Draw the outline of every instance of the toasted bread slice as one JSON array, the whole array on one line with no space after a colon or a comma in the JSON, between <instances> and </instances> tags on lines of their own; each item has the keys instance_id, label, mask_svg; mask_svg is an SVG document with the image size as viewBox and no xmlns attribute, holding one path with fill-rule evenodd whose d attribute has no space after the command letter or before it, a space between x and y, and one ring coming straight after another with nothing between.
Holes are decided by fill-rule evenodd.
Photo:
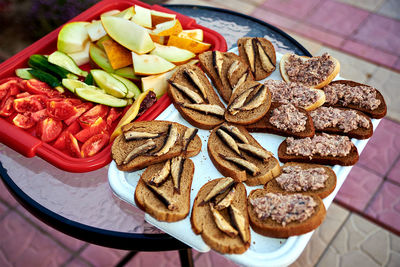
<instances>
[{"instance_id":1,"label":"toasted bread slice","mask_svg":"<svg viewBox=\"0 0 400 267\"><path fill-rule=\"evenodd\" d=\"M312 163L328 165L332 165L351 166L357 163L359 156L358 151L355 145L351 142L351 148L349 153L345 156L322 156L318 154L311 156L307 156L291 154L287 154L287 141L285 140L278 146L278 156L280 161L285 163L290 161L297 162Z\"/></svg>"},{"instance_id":2,"label":"toasted bread slice","mask_svg":"<svg viewBox=\"0 0 400 267\"><path fill-rule=\"evenodd\" d=\"M335 172L331 168L327 166L316 164L299 163L293 162L287 162L282 166L282 170L288 166L297 166L304 170L318 168L323 168L328 177L324 183L324 187L319 189L313 190L310 189L306 191L297 191L299 192L291 191L287 191L283 188L280 185L276 180L280 175L263 186L266 190L270 192L287 193L303 193L314 194L318 196L323 199L329 195L335 189L337 180Z\"/></svg>"},{"instance_id":3,"label":"toasted bread slice","mask_svg":"<svg viewBox=\"0 0 400 267\"><path fill-rule=\"evenodd\" d=\"M318 89L323 87L330 83L336 76L340 70L340 65L339 61L331 56L329 56L333 63L333 67L330 72L325 75L327 76L323 78L317 77L317 72L319 75L319 70L313 70L313 71L306 69L305 71L301 71L301 73L304 73L304 81L297 81L292 78L286 71L286 67L292 55L297 59L301 60L304 63L309 60L321 60L324 56L316 57L310 57L294 55L291 53L287 53L282 56L280 63L280 72L283 79L287 82L296 82L304 84L310 87ZM314 78L316 78L315 80L314 82Z\"/></svg>"},{"instance_id":4,"label":"toasted bread slice","mask_svg":"<svg viewBox=\"0 0 400 267\"><path fill-rule=\"evenodd\" d=\"M244 73L248 73L245 80L254 80L253 76L251 75L250 71L247 71L248 65L239 56L231 52L208 51L199 55L199 59L201 67L211 80L214 86L223 100L228 103L231 96L232 92L234 86L230 86L235 80L239 80L239 76L241 77ZM230 68L235 61L239 62L239 70L236 74L228 75ZM229 76L232 81L229 81Z\"/></svg>"},{"instance_id":5,"label":"toasted bread slice","mask_svg":"<svg viewBox=\"0 0 400 267\"><path fill-rule=\"evenodd\" d=\"M250 186L264 184L275 177L280 174L280 166L277 159L269 152L262 147L247 131L243 126L238 126L236 127L245 138L250 145L258 148L268 156L263 160L252 155L241 148L238 148L241 155L240 157L231 147L227 145L226 141L223 141L217 132L222 127L229 127L233 125L225 124L213 129L209 137L207 147L210 158L214 165L223 175L231 177L239 182L243 181ZM240 167L238 164L228 160L224 157L240 158L253 164L249 168L254 168L254 164L259 171L260 172L251 172L248 168L247 172L245 167ZM240 143L244 144L239 140L236 144Z\"/></svg>"},{"instance_id":6,"label":"toasted bread slice","mask_svg":"<svg viewBox=\"0 0 400 267\"><path fill-rule=\"evenodd\" d=\"M291 136L299 138L310 137L314 135L315 131L313 123L309 113L304 108L296 107L297 111L303 113L306 117L305 128L303 131L295 132L289 129L285 130L277 127L270 122L270 119L273 113L273 110L283 105L282 103L272 102L269 110L263 118L256 122L252 124L244 126L250 132L262 132L280 135L283 136Z\"/></svg>"},{"instance_id":7,"label":"toasted bread slice","mask_svg":"<svg viewBox=\"0 0 400 267\"><path fill-rule=\"evenodd\" d=\"M326 215L326 210L324 205L321 199L316 195L310 195L314 200L317 204L313 214L303 222L298 221L294 221L290 222L284 226L276 221L271 219L270 217L263 219L258 217L250 201L252 199L263 197L269 192L264 189L257 189L252 191L251 191L248 197L248 209L250 224L253 230L258 233L265 236L277 238L286 238L292 236L304 234L313 230L319 226L323 221ZM287 193L282 193L285 195L290 195Z\"/></svg>"},{"instance_id":8,"label":"toasted bread slice","mask_svg":"<svg viewBox=\"0 0 400 267\"><path fill-rule=\"evenodd\" d=\"M360 111L346 108L337 107L333 109L335 109L343 111L348 111L350 110L357 113L357 115L361 116L362 117L368 122L368 126L367 127L363 127L361 126L357 128L350 131L345 132L344 129L337 127L339 126L331 127L326 127L322 128L318 125L315 125L315 131L318 132L323 132L333 134L345 135L351 138L362 139L366 139L372 136L373 132L373 127L371 119L366 115ZM319 108L315 110L310 112L310 116L314 116L313 113L324 107L319 107ZM352 122L354 123L354 119Z\"/></svg>"},{"instance_id":9,"label":"toasted bread slice","mask_svg":"<svg viewBox=\"0 0 400 267\"><path fill-rule=\"evenodd\" d=\"M163 184L158 187L168 199L175 208L170 210L163 201L161 201L159 196L146 185L163 168L164 162L159 163L149 166L142 174L135 191L135 201L138 207L159 221L174 222L184 219L189 213L190 209L190 200L191 186L195 167L193 161L188 158L186 158L183 164L183 168L180 183L180 192L175 192L171 174Z\"/></svg>"},{"instance_id":10,"label":"toasted bread slice","mask_svg":"<svg viewBox=\"0 0 400 267\"><path fill-rule=\"evenodd\" d=\"M188 157L196 156L201 150L201 138L196 134L187 147L186 151L183 150L184 146L184 141L183 139L185 132L188 128L178 123L166 121L141 121L139 122L133 122L122 127L122 134L115 139L112 145L111 151L113 160L115 161L119 170L124 171L132 171L142 169L150 165L161 162L180 155L183 153ZM150 139L154 140L155 147L148 151L137 156L128 162L124 163L125 160L130 153L136 148L140 147L148 142ZM124 134L130 131L150 133L160 135L154 138L144 138L130 141L126 140ZM168 143L168 132L171 126L170 125L176 126L177 133L177 137L174 143L169 145L170 149L166 153L158 154Z\"/></svg>"},{"instance_id":11,"label":"toasted bread slice","mask_svg":"<svg viewBox=\"0 0 400 267\"><path fill-rule=\"evenodd\" d=\"M257 81L261 80L267 77L275 70L276 66L276 55L274 47L272 43L265 38L257 37L244 37L237 40L238 49L240 57L250 66L250 69L254 77Z\"/></svg>"},{"instance_id":12,"label":"toasted bread slice","mask_svg":"<svg viewBox=\"0 0 400 267\"><path fill-rule=\"evenodd\" d=\"M254 123L262 118L268 111L270 107L271 101L271 94L269 90L266 86L259 83L255 81L246 81L235 90L230 99L225 116L226 121L233 123L242 125L246 125Z\"/></svg>"},{"instance_id":13,"label":"toasted bread slice","mask_svg":"<svg viewBox=\"0 0 400 267\"><path fill-rule=\"evenodd\" d=\"M203 241L213 249L221 253L234 254L242 254L250 247L250 234L249 221L247 212L246 189L242 183L238 183L234 186L236 191L231 205L235 207L243 215L244 221L244 231L248 238L248 242L244 242L240 235L233 237L231 237L217 227L215 222L209 205L203 203L204 199L217 183L223 178L212 180L201 187L194 201L191 217L191 223L194 233L198 235L201 234ZM221 214L227 222L231 221L230 216L226 210L221 210Z\"/></svg>"},{"instance_id":14,"label":"toasted bread slice","mask_svg":"<svg viewBox=\"0 0 400 267\"><path fill-rule=\"evenodd\" d=\"M375 109L372 110L365 107L363 107L357 104L352 104L352 103L345 106L344 106L342 101L339 101L333 105L329 103L329 99L328 97L325 104L326 106L345 107L358 110L364 113L373 118L378 119L382 118L386 115L387 111L387 107L384 98L381 93L377 89L367 85L348 80L337 80L339 81L334 81L329 84L329 86L334 86L340 84L347 85L353 87L360 86L364 86L373 89L376 93L376 97L380 102L379 106ZM322 90L326 91L326 88L322 88Z\"/></svg>"},{"instance_id":15,"label":"toasted bread slice","mask_svg":"<svg viewBox=\"0 0 400 267\"><path fill-rule=\"evenodd\" d=\"M219 116L215 114L202 112L191 109L184 106L184 103L191 104L195 104L197 103L193 100L180 90L179 90L177 86L183 86L197 95L195 99L200 103L197 104L209 104L218 106L225 110L224 106L207 78L200 68L194 65L186 65L180 66L169 80L168 93L175 107L185 119L187 121L194 126L203 129L211 129L220 124L224 121L223 116ZM195 76L191 79L190 75ZM196 82L201 84L197 86Z\"/></svg>"}]
</instances>

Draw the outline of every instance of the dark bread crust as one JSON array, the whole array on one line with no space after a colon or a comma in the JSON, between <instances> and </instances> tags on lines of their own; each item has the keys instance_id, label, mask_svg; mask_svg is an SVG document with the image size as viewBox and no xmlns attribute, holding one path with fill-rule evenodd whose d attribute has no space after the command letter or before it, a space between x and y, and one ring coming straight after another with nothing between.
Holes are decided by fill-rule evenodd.
<instances>
[{"instance_id":1,"label":"dark bread crust","mask_svg":"<svg viewBox=\"0 0 400 267\"><path fill-rule=\"evenodd\" d=\"M287 143L285 139L278 147L278 156L280 161L284 163L292 161L295 162L312 163L328 165L332 165L351 166L357 163L359 156L358 151L355 145L353 143L350 151L348 155L340 157L326 156L314 155L311 159L307 156L295 155L290 155L286 153L287 149Z\"/></svg>"},{"instance_id":2,"label":"dark bread crust","mask_svg":"<svg viewBox=\"0 0 400 267\"><path fill-rule=\"evenodd\" d=\"M375 89L376 91L377 97L381 102L377 109L373 110L372 110L352 104L345 106L338 104L332 105L335 107L342 107L354 109L358 110L364 113L373 118L378 119L383 118L387 113L387 106L383 97L379 90ZM338 84L346 84L353 87L356 86L367 86L372 88L374 88L365 84L358 83L350 80L338 80L330 83L329 85ZM325 106L329 106L328 104L324 104ZM324 87L320 89L324 90Z\"/></svg>"},{"instance_id":3,"label":"dark bread crust","mask_svg":"<svg viewBox=\"0 0 400 267\"><path fill-rule=\"evenodd\" d=\"M246 125L254 123L261 119L267 113L270 108L272 98L269 89L266 89L268 92L267 100L258 107L252 110L244 111L238 111L238 113L234 115L230 113L228 109L231 104L235 98L250 88L251 88L260 84L255 81L247 81L240 85L231 97L229 102L228 107L225 113L225 117L226 121L230 122L235 124Z\"/></svg>"},{"instance_id":4,"label":"dark bread crust","mask_svg":"<svg viewBox=\"0 0 400 267\"><path fill-rule=\"evenodd\" d=\"M252 124L244 126L250 132L262 132L274 134L287 137L290 136L300 138L310 137L314 136L315 132L314 125L310 116L309 112L302 108L296 107L299 111L303 113L307 116L306 127L305 131L299 132L295 132L285 131L278 128L273 125L269 121L272 115L273 110L284 104L277 102L271 102L270 108L266 115L256 122Z\"/></svg>"},{"instance_id":5,"label":"dark bread crust","mask_svg":"<svg viewBox=\"0 0 400 267\"><path fill-rule=\"evenodd\" d=\"M250 199L265 196L268 190L262 189L258 189L251 191L248 197L248 211L250 220L250 224L253 230L258 233L265 236L277 238L286 238L291 236L304 234L313 230L319 226L323 221L326 215L326 210L321 198L315 195L310 195L315 200L318 205L315 210L311 217L304 221L303 222L293 221L284 226L270 218L264 219L259 219L252 206L250 203Z\"/></svg>"},{"instance_id":6,"label":"dark bread crust","mask_svg":"<svg viewBox=\"0 0 400 267\"><path fill-rule=\"evenodd\" d=\"M274 47L272 43L268 40L264 38L258 37L241 37L237 42L239 54L242 59L249 65L250 65L244 47L245 42L249 39L251 39L255 38L259 41L269 57L275 67L272 71L268 72L265 71L262 67L260 58L258 55L258 51L255 51L255 73L253 73L253 77L254 76L256 81L262 80L263 79L269 76L276 68L276 55Z\"/></svg>"},{"instance_id":7,"label":"dark bread crust","mask_svg":"<svg viewBox=\"0 0 400 267\"><path fill-rule=\"evenodd\" d=\"M115 161L119 170L124 171L133 171L142 169L150 165L164 161L173 157L179 156L182 152L183 147L182 138L187 127L178 123L167 121L141 121L139 122L133 122L122 127L122 131L123 133L129 130L134 130L155 133L166 133L168 129L169 124L173 124L177 125L179 137L175 145L165 154L160 156L146 155L136 157L135 159L126 164L122 164L123 161L130 151L146 142L145 140L126 141L123 134L119 135L113 142L111 150L113 160ZM197 134L194 139L189 144L186 154L187 157L192 157L198 154L201 149L201 139ZM165 134L157 138L153 139L156 144L156 148L152 151L158 151L163 146L166 136Z\"/></svg>"},{"instance_id":8,"label":"dark bread crust","mask_svg":"<svg viewBox=\"0 0 400 267\"><path fill-rule=\"evenodd\" d=\"M142 174L135 190L135 202L140 209L149 214L156 219L160 221L173 222L184 219L189 214L190 208L190 200L191 186L193 178L195 166L192 160L186 158L184 163L180 187L180 193L173 193L174 199L178 204L176 210L169 210L146 185L145 182L149 181L158 171L162 169L164 162L149 166ZM174 192L171 176L170 175L166 182L159 187L166 192Z\"/></svg>"},{"instance_id":9,"label":"dark bread crust","mask_svg":"<svg viewBox=\"0 0 400 267\"><path fill-rule=\"evenodd\" d=\"M200 205L206 196L221 178L209 181L201 187L194 201L191 217L191 223L194 233L198 235L201 234L203 241L213 249L221 253L234 254L243 254L249 247L251 242L244 243L239 235L233 238L230 237L217 228L208 204ZM246 197L247 195L245 186L241 183L237 183L235 186L236 191L234 199L232 203L234 207L239 209L244 216L246 221L246 229L248 232L249 237L250 235L249 220L247 212L247 204ZM225 212L221 212L221 213L229 223L229 215Z\"/></svg>"},{"instance_id":10,"label":"dark bread crust","mask_svg":"<svg viewBox=\"0 0 400 267\"><path fill-rule=\"evenodd\" d=\"M264 184L275 177L280 174L281 170L278 160L273 156L265 163L260 160L250 156L244 152L242 152L244 159L253 163L259 168L261 172L259 175L253 176L237 166L236 165L221 158L220 154L227 156L240 157L231 149L217 136L216 131L220 128L218 127L211 131L207 144L208 154L215 167L224 175L228 177L232 177L235 181L240 182L244 181L247 185L252 186ZM264 149L247 131L243 126L239 126L235 126L245 135L251 145Z\"/></svg>"},{"instance_id":11,"label":"dark bread crust","mask_svg":"<svg viewBox=\"0 0 400 267\"><path fill-rule=\"evenodd\" d=\"M293 162L287 162L281 167L283 168L286 166L298 166L302 169L321 168L325 169L325 171L328 175L328 179L325 182L325 187L321 189L297 192L292 192L282 189L276 180L279 176L264 185L264 189L270 192L287 193L306 193L312 195L317 195L322 199L328 196L334 190L336 186L337 178L335 173L330 167L322 165L316 164L299 163Z\"/></svg>"}]
</instances>

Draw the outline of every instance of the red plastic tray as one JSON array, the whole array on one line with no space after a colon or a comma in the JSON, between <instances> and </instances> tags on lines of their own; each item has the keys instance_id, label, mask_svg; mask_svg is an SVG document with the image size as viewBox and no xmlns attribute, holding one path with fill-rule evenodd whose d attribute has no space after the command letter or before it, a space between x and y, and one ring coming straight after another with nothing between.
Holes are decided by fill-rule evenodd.
<instances>
[{"instance_id":1,"label":"red plastic tray","mask_svg":"<svg viewBox=\"0 0 400 267\"><path fill-rule=\"evenodd\" d=\"M0 141L21 154L27 157L32 157L36 155L42 158L58 168L71 172L86 172L95 170L108 164L111 160L111 144L92 157L84 158L74 158L44 142L27 132L15 126L5 119L0 118ZM134 0L103 0L69 21L90 21L94 19L99 19L100 14L113 9L123 10L135 4L151 9L176 14L184 29L190 29L199 28L203 30L204 34L204 41L212 44L212 50L227 51L227 45L225 39L218 33L212 30L197 24L194 19L178 13L158 5L151 5ZM27 66L27 62L30 55L35 54L49 54L56 50L57 37L61 26L55 30L23 50L0 65L0 80L8 77L15 76L15 69ZM153 120L166 108L171 104L169 97L165 94L148 110L137 120Z\"/></svg>"}]
</instances>

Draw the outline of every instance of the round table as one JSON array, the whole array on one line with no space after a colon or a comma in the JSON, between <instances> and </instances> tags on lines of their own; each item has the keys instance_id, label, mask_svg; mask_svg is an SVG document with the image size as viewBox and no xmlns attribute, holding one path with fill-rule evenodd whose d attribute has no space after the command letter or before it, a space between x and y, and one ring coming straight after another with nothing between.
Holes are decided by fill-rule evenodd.
<instances>
[{"instance_id":1,"label":"round table","mask_svg":"<svg viewBox=\"0 0 400 267\"><path fill-rule=\"evenodd\" d=\"M81 240L95 244L115 248L136 251L153 251L180 250L181 261L182 265L192 265L191 250L186 245L146 223L144 219L144 213L140 210L114 196L108 184L107 173L107 166L92 172L84 173L71 173L60 170L38 157L27 158L9 148L5 144L0 144L0 170L2 179L8 189L19 202L30 212L47 224L66 234ZM255 36L268 38L274 45L276 50L281 53L292 52L301 55L311 56L309 52L296 41L284 32L260 20L232 11L210 7L187 5L166 5L166 7L196 19L197 23L214 30L223 35L227 42L228 50L236 46L237 39L244 36ZM125 262L135 254L133 253L124 258L121 263Z\"/></svg>"}]
</instances>

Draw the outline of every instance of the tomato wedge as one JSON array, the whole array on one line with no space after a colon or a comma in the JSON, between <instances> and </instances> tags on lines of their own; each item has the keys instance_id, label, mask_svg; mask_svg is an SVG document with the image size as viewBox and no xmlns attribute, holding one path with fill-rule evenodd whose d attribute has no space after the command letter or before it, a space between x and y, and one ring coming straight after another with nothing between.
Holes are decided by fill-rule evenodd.
<instances>
[{"instance_id":1,"label":"tomato wedge","mask_svg":"<svg viewBox=\"0 0 400 267\"><path fill-rule=\"evenodd\" d=\"M122 111L116 108L112 107L110 110L106 120L107 122L107 124L110 128L112 124L112 123L120 117L122 113Z\"/></svg>"},{"instance_id":2,"label":"tomato wedge","mask_svg":"<svg viewBox=\"0 0 400 267\"><path fill-rule=\"evenodd\" d=\"M67 129L62 132L56 140L53 145L53 147L58 148L56 149L62 150L66 149L66 139L70 132L73 135L77 133L81 128L78 122L76 121L71 124L71 125L67 127Z\"/></svg>"},{"instance_id":3,"label":"tomato wedge","mask_svg":"<svg viewBox=\"0 0 400 267\"><path fill-rule=\"evenodd\" d=\"M0 99L2 99L8 96L12 96L16 95L20 93L20 88L21 88L18 81L13 79L12 79L5 82L0 85Z\"/></svg>"},{"instance_id":4,"label":"tomato wedge","mask_svg":"<svg viewBox=\"0 0 400 267\"><path fill-rule=\"evenodd\" d=\"M75 135L76 139L83 143L85 142L91 137L97 134L102 133L108 130L107 124L105 120L101 117L100 117L89 127L85 128L79 132Z\"/></svg>"},{"instance_id":5,"label":"tomato wedge","mask_svg":"<svg viewBox=\"0 0 400 267\"><path fill-rule=\"evenodd\" d=\"M21 113L28 112L35 112L44 109L46 106L47 97L40 95L31 95L29 96L15 99L14 102L14 108L17 112Z\"/></svg>"},{"instance_id":6,"label":"tomato wedge","mask_svg":"<svg viewBox=\"0 0 400 267\"><path fill-rule=\"evenodd\" d=\"M76 111L75 115L72 116L65 120L64 121L65 124L69 125L74 122L85 112L90 109L93 105L92 103L88 102L84 103L83 103L77 106L75 106Z\"/></svg>"},{"instance_id":7,"label":"tomato wedge","mask_svg":"<svg viewBox=\"0 0 400 267\"><path fill-rule=\"evenodd\" d=\"M109 140L109 136L110 135L101 133L102 134L97 134L88 139L82 146L81 151L81 157L83 158L92 156L99 152L108 142Z\"/></svg>"},{"instance_id":8,"label":"tomato wedge","mask_svg":"<svg viewBox=\"0 0 400 267\"><path fill-rule=\"evenodd\" d=\"M107 106L99 104L100 105L96 105L92 108L83 114L79 119L80 125L81 123L82 128L86 128L88 127L96 121L99 117L104 118L107 116L109 109Z\"/></svg>"},{"instance_id":9,"label":"tomato wedge","mask_svg":"<svg viewBox=\"0 0 400 267\"><path fill-rule=\"evenodd\" d=\"M43 120L48 117L47 109L44 109L31 113L31 118L36 122Z\"/></svg>"},{"instance_id":10,"label":"tomato wedge","mask_svg":"<svg viewBox=\"0 0 400 267\"><path fill-rule=\"evenodd\" d=\"M63 126L61 121L57 120L53 118L49 117L45 119L38 122L36 132L38 136L39 136L41 140L47 143L52 141L56 139L60 134L62 130Z\"/></svg>"},{"instance_id":11,"label":"tomato wedge","mask_svg":"<svg viewBox=\"0 0 400 267\"><path fill-rule=\"evenodd\" d=\"M34 79L30 79L24 83L26 91L32 94L44 95L51 98L52 97L60 97L60 93L51 87L47 84L38 80Z\"/></svg>"},{"instance_id":12,"label":"tomato wedge","mask_svg":"<svg viewBox=\"0 0 400 267\"><path fill-rule=\"evenodd\" d=\"M57 120L65 120L75 115L76 115L77 111L75 107L67 101L49 101L47 104L47 109L49 116Z\"/></svg>"},{"instance_id":13,"label":"tomato wedge","mask_svg":"<svg viewBox=\"0 0 400 267\"><path fill-rule=\"evenodd\" d=\"M24 129L28 129L34 126L36 122L29 116L24 115L24 114L19 113L14 117L13 122L15 126L16 124L16 126Z\"/></svg>"},{"instance_id":14,"label":"tomato wedge","mask_svg":"<svg viewBox=\"0 0 400 267\"><path fill-rule=\"evenodd\" d=\"M0 116L7 117L13 114L14 110L13 105L14 101L14 97L13 96L9 96L9 97L3 99L1 103L0 110Z\"/></svg>"},{"instance_id":15,"label":"tomato wedge","mask_svg":"<svg viewBox=\"0 0 400 267\"><path fill-rule=\"evenodd\" d=\"M68 152L69 152L71 156L80 158L81 157L80 148L77 140L72 133L68 132L66 136L66 148Z\"/></svg>"}]
</instances>

